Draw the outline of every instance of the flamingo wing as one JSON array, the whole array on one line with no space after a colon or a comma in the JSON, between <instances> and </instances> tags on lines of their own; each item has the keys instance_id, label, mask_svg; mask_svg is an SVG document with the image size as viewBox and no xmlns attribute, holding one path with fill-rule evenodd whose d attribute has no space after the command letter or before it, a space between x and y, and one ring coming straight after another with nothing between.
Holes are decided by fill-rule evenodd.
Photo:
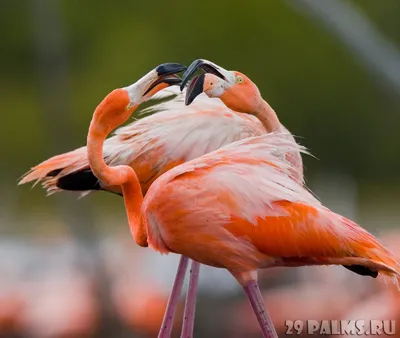
<instances>
[{"instance_id":1,"label":"flamingo wing","mask_svg":"<svg viewBox=\"0 0 400 338\"><path fill-rule=\"evenodd\" d=\"M157 213L158 221L182 232L183 227L188 227L188 232L196 233L197 239L186 237L188 243L193 240L205 242L210 241L225 248L228 242L235 243L236 248L240 248L238 241L242 244L241 256L245 256L253 263L262 260L260 253L266 257L259 267L286 265L338 264L347 266L354 271L363 266L369 271L359 270L359 272L372 275L381 271L391 276L400 273L400 267L391 254L377 239L355 223L327 209L302 185L291 178L292 163L286 157L287 153L304 152L304 148L289 140L285 135L273 133L236 142L173 169L154 182L144 203L144 213L148 209L152 213ZM162 234L158 234L153 219L149 219L150 237L154 237L162 250ZM233 243L231 248L229 255L233 253ZM216 266L225 264L214 262ZM172 242L173 246L181 244ZM174 249L179 253L180 247Z\"/></svg>"}]
</instances>

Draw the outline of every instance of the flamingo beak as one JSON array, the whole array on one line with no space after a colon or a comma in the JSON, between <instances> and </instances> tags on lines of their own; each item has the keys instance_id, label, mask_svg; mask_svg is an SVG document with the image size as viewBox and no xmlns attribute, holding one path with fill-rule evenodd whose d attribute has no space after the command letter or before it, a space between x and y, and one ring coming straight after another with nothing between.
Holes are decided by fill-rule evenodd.
<instances>
[{"instance_id":1,"label":"flamingo beak","mask_svg":"<svg viewBox=\"0 0 400 338\"><path fill-rule=\"evenodd\" d=\"M229 82L232 78L231 72L230 72L219 66L210 61L202 59L194 60L191 65L186 70L182 77L182 82L180 88L182 90L190 79L190 78L198 69L202 69L205 73L209 73L213 74L222 79Z\"/></svg>"},{"instance_id":2,"label":"flamingo beak","mask_svg":"<svg viewBox=\"0 0 400 338\"><path fill-rule=\"evenodd\" d=\"M179 73L183 71L187 70L187 67L183 65L176 63L165 63L160 65L155 69L158 75L159 76L163 76L175 74Z\"/></svg>"},{"instance_id":3,"label":"flamingo beak","mask_svg":"<svg viewBox=\"0 0 400 338\"><path fill-rule=\"evenodd\" d=\"M180 77L176 74L186 70L187 68L186 66L176 63L165 63L158 66L155 70L156 76L157 76L156 80L151 83L143 94L142 96L146 96L150 91L160 84L167 84L168 86L177 85L181 83Z\"/></svg>"},{"instance_id":4,"label":"flamingo beak","mask_svg":"<svg viewBox=\"0 0 400 338\"><path fill-rule=\"evenodd\" d=\"M201 74L194 77L188 87L185 98L185 105L190 105L198 95L200 95L204 90L204 84L205 74Z\"/></svg>"},{"instance_id":5,"label":"flamingo beak","mask_svg":"<svg viewBox=\"0 0 400 338\"><path fill-rule=\"evenodd\" d=\"M215 75L217 77L227 85L233 85L235 80L234 74L230 71L226 70L210 61L202 59L199 59L192 62L183 75L181 84L180 89L182 90L189 81L192 76L198 69L202 69L206 73ZM188 105L193 102L196 97L204 91L205 74L194 76L187 89L185 100L185 104Z\"/></svg>"}]
</instances>

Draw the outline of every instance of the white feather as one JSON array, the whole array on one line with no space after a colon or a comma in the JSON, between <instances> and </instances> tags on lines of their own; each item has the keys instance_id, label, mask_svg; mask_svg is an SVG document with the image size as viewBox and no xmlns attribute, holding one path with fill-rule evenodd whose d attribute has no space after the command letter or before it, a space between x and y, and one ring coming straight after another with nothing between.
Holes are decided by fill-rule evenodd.
<instances>
[{"instance_id":1,"label":"white feather","mask_svg":"<svg viewBox=\"0 0 400 338\"><path fill-rule=\"evenodd\" d=\"M270 133L237 141L172 169L154 182L148 193L151 195L156 193L157 188L172 182L186 173L199 171L203 174L196 177L196 183L184 188L188 195L186 199L190 204L197 194L199 202L198 212L202 214L203 204L209 206L214 204L218 211L220 220L221 214L232 215L245 219L254 224L257 217L283 215L286 211L275 207L272 211L272 204L277 201L284 200L314 205L320 205L319 201L300 183L293 178L293 173L296 169L292 163L287 160L285 155L292 153L307 153L306 149L295 142L284 133ZM214 202L210 204L207 199L217 199L220 192L228 192L236 206L223 211L226 206ZM208 206L206 210L209 218L212 214ZM193 195L189 191L193 187ZM193 211L192 203L189 209Z\"/></svg>"}]
</instances>

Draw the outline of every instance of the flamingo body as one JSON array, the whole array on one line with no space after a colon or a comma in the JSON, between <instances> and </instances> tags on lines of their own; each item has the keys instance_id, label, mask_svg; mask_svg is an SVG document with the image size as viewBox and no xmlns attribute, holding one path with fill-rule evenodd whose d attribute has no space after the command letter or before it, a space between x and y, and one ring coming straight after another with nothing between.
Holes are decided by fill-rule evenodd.
<instances>
[{"instance_id":1,"label":"flamingo body","mask_svg":"<svg viewBox=\"0 0 400 338\"><path fill-rule=\"evenodd\" d=\"M171 251L180 253L204 264L227 268L242 282L243 276L258 269L273 266L287 266L341 264L347 266L361 266L393 276L397 281L400 267L387 250L370 234L353 222L327 209L302 185L295 181L291 174L292 165L284 158L285 154L305 150L285 137L274 133L236 142L172 169L153 183L144 200L142 210L147 220L149 244L156 250L166 253Z\"/></svg>"}]
</instances>

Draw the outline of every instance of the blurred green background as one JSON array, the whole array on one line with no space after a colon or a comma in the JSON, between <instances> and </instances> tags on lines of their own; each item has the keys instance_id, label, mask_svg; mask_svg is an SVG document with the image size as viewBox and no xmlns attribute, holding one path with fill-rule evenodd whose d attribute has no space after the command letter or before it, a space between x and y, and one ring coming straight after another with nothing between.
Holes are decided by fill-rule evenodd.
<instances>
[{"instance_id":1,"label":"blurred green background","mask_svg":"<svg viewBox=\"0 0 400 338\"><path fill-rule=\"evenodd\" d=\"M345 38L338 35L329 23L337 14L315 15L310 4L313 0L197 1L150 1L120 0L116 1L76 0L0 0L1 77L0 81L2 128L0 135L2 165L0 219L2 243L18 242L53 243L61 238L85 243L86 248L98 247L94 244L118 233L129 240L122 199L110 194L100 193L78 201L75 194L59 194L47 199L42 189L16 185L18 178L32 166L56 154L68 151L85 144L87 131L93 110L106 94L114 88L130 84L161 62L178 62L188 65L196 58L206 58L226 68L243 72L257 84L263 96L277 112L282 122L319 159L305 158L307 182L328 206L353 218L375 233L398 227L400 182L399 168L400 76L394 70L391 81L383 70L400 64L396 57L400 48L400 2L396 0L364 0L338 1L348 5L371 26L380 39L388 43L397 63L389 65L385 58L385 51L368 28L362 35L375 53L369 53L367 49L356 52ZM366 29L350 19L350 32L356 33ZM374 57L375 65L367 61L369 57ZM101 329L94 329L95 335L101 335ZM326 4L337 1L320 0Z\"/></svg>"}]
</instances>

